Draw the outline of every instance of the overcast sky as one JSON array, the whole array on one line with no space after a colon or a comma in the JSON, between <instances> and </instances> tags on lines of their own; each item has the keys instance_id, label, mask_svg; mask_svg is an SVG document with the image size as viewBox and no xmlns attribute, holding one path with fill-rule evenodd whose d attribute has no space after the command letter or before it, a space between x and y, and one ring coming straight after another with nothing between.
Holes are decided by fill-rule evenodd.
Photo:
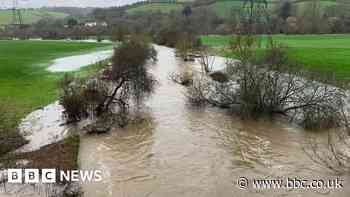
<instances>
[{"instance_id":1,"label":"overcast sky","mask_svg":"<svg viewBox=\"0 0 350 197\"><path fill-rule=\"evenodd\" d=\"M48 6L52 7L56 6L57 7L62 6L83 7L106 7L123 5L128 4L139 1L141 0L17 0L20 8L29 8L48 7ZM0 0L0 8L8 8L12 7L12 4L13 0Z\"/></svg>"}]
</instances>

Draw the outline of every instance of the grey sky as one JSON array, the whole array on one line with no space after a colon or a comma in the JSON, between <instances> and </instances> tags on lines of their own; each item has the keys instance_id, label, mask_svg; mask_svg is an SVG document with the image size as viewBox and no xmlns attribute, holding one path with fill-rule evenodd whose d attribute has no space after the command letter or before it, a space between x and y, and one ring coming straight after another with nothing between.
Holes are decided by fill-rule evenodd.
<instances>
[{"instance_id":1,"label":"grey sky","mask_svg":"<svg viewBox=\"0 0 350 197\"><path fill-rule=\"evenodd\" d=\"M106 7L123 5L128 4L139 1L141 0L18 0L19 7L24 8L32 8L45 7L51 6L49 7L57 6L55 7L62 6L83 7ZM13 0L0 0L0 8L8 8L12 7L12 4Z\"/></svg>"}]
</instances>

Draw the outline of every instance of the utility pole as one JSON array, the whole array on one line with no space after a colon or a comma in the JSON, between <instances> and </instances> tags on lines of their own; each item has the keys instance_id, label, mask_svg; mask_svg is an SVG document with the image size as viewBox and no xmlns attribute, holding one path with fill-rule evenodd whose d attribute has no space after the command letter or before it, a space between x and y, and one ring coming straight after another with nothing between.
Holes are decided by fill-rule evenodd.
<instances>
[{"instance_id":1,"label":"utility pole","mask_svg":"<svg viewBox=\"0 0 350 197\"><path fill-rule=\"evenodd\" d=\"M22 16L21 11L18 7L18 0L13 0L12 16L12 25L18 26L22 26L23 24L23 20Z\"/></svg>"}]
</instances>

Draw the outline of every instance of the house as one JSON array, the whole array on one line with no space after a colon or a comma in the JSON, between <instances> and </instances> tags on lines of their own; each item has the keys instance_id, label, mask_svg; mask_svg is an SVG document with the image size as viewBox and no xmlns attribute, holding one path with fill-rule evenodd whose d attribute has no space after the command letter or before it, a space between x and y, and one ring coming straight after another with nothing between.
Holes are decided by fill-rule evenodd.
<instances>
[{"instance_id":1,"label":"house","mask_svg":"<svg viewBox=\"0 0 350 197\"><path fill-rule=\"evenodd\" d=\"M88 21L83 24L85 27L92 27L101 26L106 27L107 25L107 23L105 22L100 22L92 21Z\"/></svg>"}]
</instances>

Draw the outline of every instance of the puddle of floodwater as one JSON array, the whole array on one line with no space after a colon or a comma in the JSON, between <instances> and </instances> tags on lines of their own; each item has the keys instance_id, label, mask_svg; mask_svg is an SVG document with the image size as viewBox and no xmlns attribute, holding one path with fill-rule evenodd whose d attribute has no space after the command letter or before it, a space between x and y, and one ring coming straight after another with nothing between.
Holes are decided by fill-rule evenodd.
<instances>
[{"instance_id":1,"label":"puddle of floodwater","mask_svg":"<svg viewBox=\"0 0 350 197\"><path fill-rule=\"evenodd\" d=\"M37 150L44 146L49 144L54 143L63 139L68 135L68 129L66 126L62 125L64 122L62 115L63 107L56 102L49 105L39 110L34 111L24 118L19 126L19 129L22 134L29 143L20 148L19 151L26 152Z\"/></svg>"},{"instance_id":2,"label":"puddle of floodwater","mask_svg":"<svg viewBox=\"0 0 350 197\"><path fill-rule=\"evenodd\" d=\"M332 196L347 197L350 191L349 186L337 192L296 190L292 191L280 190L259 191L255 190L242 190L238 188L236 182L239 177L256 178L293 178L297 177L305 179L334 178L327 171L316 165L306 156L302 149L306 138L311 134L302 130L279 121L275 123L244 121L227 113L222 110L214 108L199 109L190 107L186 103L184 95L184 88L171 82L168 78L168 73L183 69L183 65L176 60L173 49L157 46L159 62L152 69L160 84L152 98L147 103L146 113L150 117L150 121L137 126L131 126L125 129L115 129L111 134L99 136L87 136L82 138L80 153L80 165L82 169L89 169L102 170L104 174L104 181L97 183L83 183L85 197L121 197L125 196L142 197L146 196L157 197L188 197L199 196L203 197L276 196Z\"/></svg>"},{"instance_id":3,"label":"puddle of floodwater","mask_svg":"<svg viewBox=\"0 0 350 197\"><path fill-rule=\"evenodd\" d=\"M54 60L52 65L48 66L48 70L52 72L65 72L74 71L78 70L83 67L97 63L108 58L112 56L113 50L107 50L103 51L99 51L81 55L78 55L60 58Z\"/></svg>"},{"instance_id":4,"label":"puddle of floodwater","mask_svg":"<svg viewBox=\"0 0 350 197\"><path fill-rule=\"evenodd\" d=\"M209 64L211 71L215 72L216 71L225 71L227 63L232 64L230 65L237 64L239 61L232 59L227 58L218 56L209 56L206 58L209 63ZM200 64L200 60L199 58L195 58L195 62L184 63L186 64L190 64L194 70L199 71L203 70L202 69Z\"/></svg>"}]
</instances>

